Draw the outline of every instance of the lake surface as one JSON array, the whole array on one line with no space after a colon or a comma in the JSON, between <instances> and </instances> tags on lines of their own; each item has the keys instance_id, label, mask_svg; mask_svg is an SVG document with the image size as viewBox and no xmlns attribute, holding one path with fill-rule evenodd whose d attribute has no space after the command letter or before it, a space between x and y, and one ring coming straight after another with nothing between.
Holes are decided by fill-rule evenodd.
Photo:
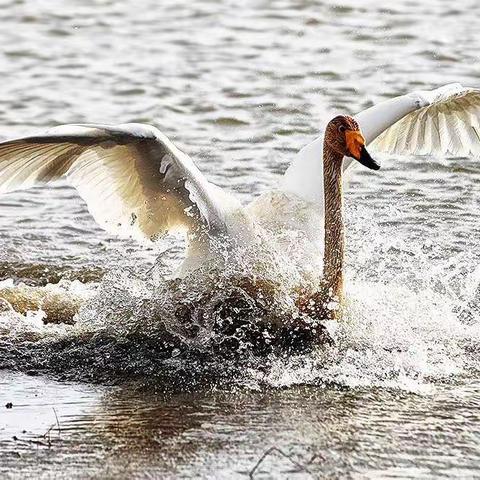
<instances>
[{"instance_id":1,"label":"lake surface","mask_svg":"<svg viewBox=\"0 0 480 480\"><path fill-rule=\"evenodd\" d=\"M81 298L85 303L74 325L43 325L41 311L20 315L4 309L0 312L0 475L4 478L248 478L253 471L253 478L480 478L480 249L480 160L378 156L383 168L375 175L365 169L352 169L346 194L348 319L336 334L336 346L318 351L253 353L238 340L235 355L225 355L223 339L212 334L204 324L193 337L171 317L172 306L201 292L201 279L181 290L163 281L160 273L173 267L183 253L179 239L168 239L148 248L109 236L95 224L80 197L65 182L0 197L0 286L24 283ZM417 89L430 89L450 81L479 87L480 4L475 1L292 1L257 2L83 1L7 1L2 4L1 50L0 139L15 137L62 123L99 122L103 123L144 122L157 126L194 159L209 180L235 193L246 204L267 188L272 188L293 157L336 113L355 113L379 101ZM219 293L229 297L229 280L226 275Z\"/></svg>"}]
</instances>

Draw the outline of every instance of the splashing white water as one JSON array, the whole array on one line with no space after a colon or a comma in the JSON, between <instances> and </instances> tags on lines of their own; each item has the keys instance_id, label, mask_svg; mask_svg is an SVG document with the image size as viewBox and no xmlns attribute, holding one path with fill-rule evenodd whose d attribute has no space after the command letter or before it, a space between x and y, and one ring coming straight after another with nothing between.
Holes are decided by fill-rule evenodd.
<instances>
[{"instance_id":1,"label":"splashing white water","mask_svg":"<svg viewBox=\"0 0 480 480\"><path fill-rule=\"evenodd\" d=\"M357 223L349 233L349 244L363 247L350 249L347 289L348 303L342 324L331 322L326 326L335 342L334 346L297 354L273 349L261 355L256 353L248 331L255 328L267 346L271 341L273 333L262 325L300 316L295 304L295 291L305 278L293 258L287 258L274 248L274 243L264 242L265 248L241 252L241 257L227 263L228 268L211 265L181 281L167 281L154 270L150 278L139 278L135 272L119 270L108 274L98 286L92 298L92 285L64 282L61 287L67 293L83 294L88 299L78 315L74 327L43 325L41 311L22 316L5 307L0 314L0 329L3 339L14 348L32 342L46 346L37 355L47 355L52 344L66 339L80 342L78 349L86 358L95 355L95 342L102 336L110 339L105 355L120 362L117 371L122 372L135 361L135 372L147 374L162 367L161 361L182 364L183 358L209 355L210 367L221 373L224 366L223 356L216 353L219 344L236 350L237 357L249 364L242 368L234 383L253 388L266 384L275 388L294 385L333 383L349 387L385 387L427 393L439 382L453 381L480 369L480 361L474 346L480 339L480 316L476 307L480 280L480 270L470 252L456 252L454 256L442 255L442 247L429 242L410 242L401 236L389 235L365 212L356 210ZM118 355L118 344L133 350L148 343L154 357L132 359L127 353L124 358ZM231 318L242 319L241 328L230 330ZM253 295L246 279L254 280L258 293ZM57 370L63 359L61 350L57 357ZM259 284L266 288L258 294ZM194 368L202 368L199 360Z\"/></svg>"}]
</instances>

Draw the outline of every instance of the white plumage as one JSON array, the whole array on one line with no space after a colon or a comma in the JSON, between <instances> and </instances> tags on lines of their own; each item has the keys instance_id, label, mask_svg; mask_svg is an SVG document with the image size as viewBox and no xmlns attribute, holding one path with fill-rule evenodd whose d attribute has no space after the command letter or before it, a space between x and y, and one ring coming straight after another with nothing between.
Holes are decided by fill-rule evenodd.
<instances>
[{"instance_id":1,"label":"white plumage","mask_svg":"<svg viewBox=\"0 0 480 480\"><path fill-rule=\"evenodd\" d=\"M172 230L181 229L186 231L191 245L181 273L196 267L211 256L210 238L219 237L238 246L253 240L261 227L277 237L288 231L303 235L311 244L311 255L321 253L323 237L323 168L322 161L323 139L322 135L299 152L275 189L262 195L244 208L234 197L207 181L188 155L180 151L155 127L137 124L124 124L119 126L96 125L66 125L55 128L43 134L0 143L0 194L28 188L40 183L48 183L64 177L78 190L96 221L109 232L138 239L153 241ZM458 84L451 84L432 91L418 91L388 100L359 113L355 117L372 151L400 154L466 156L480 154L480 90L465 88ZM344 158L344 170L352 164L352 158Z\"/></svg>"},{"instance_id":2,"label":"white plumage","mask_svg":"<svg viewBox=\"0 0 480 480\"><path fill-rule=\"evenodd\" d=\"M0 194L28 188L40 183L49 183L64 176L78 191L87 204L90 212L98 223L107 231L123 236L153 240L170 231L180 228L192 230L197 223L203 223L212 230L224 230L224 213L217 200L216 190L203 176L190 158L178 149L157 128L139 124L126 124L117 126L97 125L65 125L54 128L42 135L26 137L0 144Z\"/></svg>"},{"instance_id":3,"label":"white plumage","mask_svg":"<svg viewBox=\"0 0 480 480\"><path fill-rule=\"evenodd\" d=\"M465 88L458 84L452 84L431 92L418 92L418 96L424 100L425 106L410 113L395 123L378 136L372 144L372 148L385 153L445 156L465 156L478 155L480 151L480 89Z\"/></svg>"}]
</instances>

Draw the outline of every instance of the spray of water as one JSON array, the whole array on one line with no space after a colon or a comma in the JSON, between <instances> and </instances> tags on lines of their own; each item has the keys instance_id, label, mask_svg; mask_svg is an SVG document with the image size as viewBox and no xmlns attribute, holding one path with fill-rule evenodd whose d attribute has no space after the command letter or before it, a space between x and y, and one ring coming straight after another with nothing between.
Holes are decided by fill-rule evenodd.
<instances>
[{"instance_id":1,"label":"spray of water","mask_svg":"<svg viewBox=\"0 0 480 480\"><path fill-rule=\"evenodd\" d=\"M374 387L396 388L429 393L438 383L455 381L478 370L480 365L475 346L480 338L478 302L480 271L472 252L458 252L454 255L443 255L441 246L426 242L410 242L400 236L386 235L384 227L377 225L368 212L357 210L353 216L355 223L349 226L349 246L346 317L342 323L330 322L322 326L334 343L316 346L308 332L320 327L302 314L296 306L300 289L311 288L316 278L299 267L298 258L289 256L272 241L265 241L250 250L243 249L216 263L211 263L181 280L167 280L164 264L159 260L147 276L123 269L112 271L97 284L64 281L60 286L64 293L83 297L83 305L76 316L74 325L44 325L42 310L18 314L4 300L0 313L0 362L10 368L51 372L63 377L109 382L132 378L155 382L163 387L194 387L201 383L257 388L261 386L282 387L298 384L334 384L351 387Z\"/></svg>"}]
</instances>

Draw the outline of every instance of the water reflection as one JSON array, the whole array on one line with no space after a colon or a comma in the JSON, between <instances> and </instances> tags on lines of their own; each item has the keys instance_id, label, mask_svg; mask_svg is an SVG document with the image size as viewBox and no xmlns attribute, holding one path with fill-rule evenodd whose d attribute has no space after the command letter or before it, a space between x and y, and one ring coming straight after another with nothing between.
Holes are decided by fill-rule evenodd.
<instances>
[{"instance_id":1,"label":"water reflection","mask_svg":"<svg viewBox=\"0 0 480 480\"><path fill-rule=\"evenodd\" d=\"M217 478L228 472L229 478L245 478L265 451L272 447L280 449L286 456L273 452L267 456L259 467L255 478L284 478L310 478L306 471L298 469L293 462L306 466L315 478L342 478L349 472L362 476L437 478L455 473L462 476L474 475L480 456L479 437L480 427L466 431L464 425L479 419L476 413L480 405L479 384L470 384L450 391L440 388L432 396L420 397L405 393L384 391L306 388L260 391L205 391L194 394L165 395L137 384L130 384L110 389L52 382L25 376L22 391L8 393L14 408L1 411L2 430L0 436L1 456L0 472L14 472L37 479L46 466L60 478L73 478L86 465L89 476L124 478L149 474L156 478ZM51 426L49 447L44 434ZM2 374L2 383L11 380L13 376ZM60 433L57 428L53 408L58 414ZM41 440L42 446L32 440Z\"/></svg>"}]
</instances>

